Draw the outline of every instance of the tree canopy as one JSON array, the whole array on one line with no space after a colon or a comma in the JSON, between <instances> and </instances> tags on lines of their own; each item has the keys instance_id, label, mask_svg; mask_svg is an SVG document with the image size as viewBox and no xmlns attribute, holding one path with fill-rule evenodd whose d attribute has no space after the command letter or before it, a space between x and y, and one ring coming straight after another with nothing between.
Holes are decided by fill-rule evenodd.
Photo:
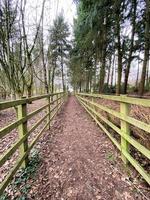
<instances>
[{"instance_id":1,"label":"tree canopy","mask_svg":"<svg viewBox=\"0 0 150 200\"><path fill-rule=\"evenodd\" d=\"M71 68L72 82L75 88L80 88L80 90L89 92L94 91L102 93L103 92L112 92L116 91L116 95L122 93L126 94L130 86L129 83L129 77L132 64L137 64L137 60L142 66L142 68L139 75L138 67L135 68L135 76L138 76L138 82L136 82L135 89L138 90L140 95L144 94L144 90L149 89L149 67L148 63L149 57L150 38L149 19L150 14L149 1L139 0L129 0L121 1L115 0L111 1L107 0L102 1L96 0L80 0L76 1L77 7L77 19L74 20L74 47L71 56Z\"/></svg>"}]
</instances>

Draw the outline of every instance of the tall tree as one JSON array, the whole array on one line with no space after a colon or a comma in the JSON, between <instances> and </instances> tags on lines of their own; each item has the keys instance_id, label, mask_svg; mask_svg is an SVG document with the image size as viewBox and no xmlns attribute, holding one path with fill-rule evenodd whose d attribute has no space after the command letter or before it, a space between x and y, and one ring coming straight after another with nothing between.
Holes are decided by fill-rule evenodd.
<instances>
[{"instance_id":1,"label":"tall tree","mask_svg":"<svg viewBox=\"0 0 150 200\"><path fill-rule=\"evenodd\" d=\"M144 40L145 38L144 47L144 58L142 71L140 84L139 91L139 95L142 96L144 92L144 89L146 77L146 70L149 57L150 41L150 0L146 0L146 4L145 17L145 35Z\"/></svg>"},{"instance_id":2,"label":"tall tree","mask_svg":"<svg viewBox=\"0 0 150 200\"><path fill-rule=\"evenodd\" d=\"M122 1L120 0L115 0L114 6L115 18L115 28L116 38L116 42L115 46L116 45L118 61L118 66L117 81L116 90L116 94L119 95L121 91L121 87L122 71L122 61L123 47L122 49L123 45L122 43L121 45L121 30L122 14Z\"/></svg>"},{"instance_id":3,"label":"tall tree","mask_svg":"<svg viewBox=\"0 0 150 200\"><path fill-rule=\"evenodd\" d=\"M131 35L131 41L129 47L129 54L127 64L125 71L125 77L124 84L123 93L126 94L127 92L127 87L129 75L131 64L132 60L133 60L132 56L134 48L134 38L135 34L136 22L136 16L137 4L137 0L132 0L131 9L131 16L132 14L131 19L132 28Z\"/></svg>"},{"instance_id":4,"label":"tall tree","mask_svg":"<svg viewBox=\"0 0 150 200\"><path fill-rule=\"evenodd\" d=\"M63 91L67 90L66 89L65 81L64 77L65 73L64 70L64 65L66 65L66 60L68 56L69 51L71 47L69 43L70 43L68 39L69 35L70 35L69 28L68 24L65 22L64 17L61 13L54 21L52 28L51 26L50 35L50 40L49 51L51 59L52 73L52 90L53 92L54 84L54 79L56 67L60 64L60 68L62 81Z\"/></svg>"},{"instance_id":5,"label":"tall tree","mask_svg":"<svg viewBox=\"0 0 150 200\"><path fill-rule=\"evenodd\" d=\"M21 10L20 8L22 23L23 36L24 42L25 55L27 62L28 75L27 79L24 79L24 84L26 85L28 93L28 97L30 97L32 94L33 78L34 71L33 66L32 54L35 47L39 32L41 23L43 18L44 8L45 4L45 0L43 0L42 5L41 12L38 24L37 25L36 32L35 30L35 35L34 35L32 44L29 45L29 41L27 36L25 22L25 16L26 5L26 1L24 0L25 1L21 1Z\"/></svg>"}]
</instances>

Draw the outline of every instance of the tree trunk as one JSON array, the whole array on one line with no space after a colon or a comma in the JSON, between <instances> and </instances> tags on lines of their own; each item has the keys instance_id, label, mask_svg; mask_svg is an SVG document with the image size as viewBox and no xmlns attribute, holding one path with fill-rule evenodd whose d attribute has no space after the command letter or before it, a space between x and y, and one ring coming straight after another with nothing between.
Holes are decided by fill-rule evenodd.
<instances>
[{"instance_id":1,"label":"tree trunk","mask_svg":"<svg viewBox=\"0 0 150 200\"><path fill-rule=\"evenodd\" d=\"M114 74L115 62L115 52L114 55L112 66L111 79L111 89L113 85L113 82L114 78L113 80Z\"/></svg>"},{"instance_id":2,"label":"tree trunk","mask_svg":"<svg viewBox=\"0 0 150 200\"><path fill-rule=\"evenodd\" d=\"M121 85L122 71L122 53L121 48L120 33L120 22L118 19L117 26L117 44L118 58L118 68L117 79L116 94L116 95L120 95L121 89Z\"/></svg>"},{"instance_id":3,"label":"tree trunk","mask_svg":"<svg viewBox=\"0 0 150 200\"><path fill-rule=\"evenodd\" d=\"M49 92L49 90L47 78L47 73L45 60L44 53L44 49L43 34L43 21L44 15L44 11L43 9L42 16L42 29L41 42L41 46L42 52L41 50L42 56L42 60L44 75L44 82L45 88L47 95Z\"/></svg>"},{"instance_id":4,"label":"tree trunk","mask_svg":"<svg viewBox=\"0 0 150 200\"><path fill-rule=\"evenodd\" d=\"M100 76L99 89L99 93L102 93L104 88L105 73L106 63L106 59L105 61L106 57L106 46L104 43L105 47L103 48L102 57L102 64L100 70Z\"/></svg>"},{"instance_id":5,"label":"tree trunk","mask_svg":"<svg viewBox=\"0 0 150 200\"><path fill-rule=\"evenodd\" d=\"M103 27L103 31L102 46L102 65L100 69L100 78L99 89L99 93L102 93L104 88L105 75L106 61L106 44L107 40L106 42L107 37L107 33L106 24L104 24Z\"/></svg>"},{"instance_id":6,"label":"tree trunk","mask_svg":"<svg viewBox=\"0 0 150 200\"><path fill-rule=\"evenodd\" d=\"M79 86L79 91L81 94L82 90L82 81L80 81Z\"/></svg>"},{"instance_id":7,"label":"tree trunk","mask_svg":"<svg viewBox=\"0 0 150 200\"><path fill-rule=\"evenodd\" d=\"M95 52L95 56L94 69L94 76L93 87L93 91L95 94L96 90L96 76L97 62L97 56Z\"/></svg>"},{"instance_id":8,"label":"tree trunk","mask_svg":"<svg viewBox=\"0 0 150 200\"><path fill-rule=\"evenodd\" d=\"M92 73L90 68L89 73L89 91L91 94L92 84Z\"/></svg>"},{"instance_id":9,"label":"tree trunk","mask_svg":"<svg viewBox=\"0 0 150 200\"><path fill-rule=\"evenodd\" d=\"M44 86L45 84L45 88L47 95L49 93L49 89L47 79L47 72L45 63L43 63L43 67L44 75L44 84L45 82Z\"/></svg>"},{"instance_id":10,"label":"tree trunk","mask_svg":"<svg viewBox=\"0 0 150 200\"><path fill-rule=\"evenodd\" d=\"M28 98L29 97L33 96L32 95L33 79L33 68L31 58L31 54L29 58L28 59L30 68L29 66L30 78L29 84L27 83Z\"/></svg>"},{"instance_id":11,"label":"tree trunk","mask_svg":"<svg viewBox=\"0 0 150 200\"><path fill-rule=\"evenodd\" d=\"M32 85L29 85L27 88L27 93L29 99L32 95Z\"/></svg>"},{"instance_id":12,"label":"tree trunk","mask_svg":"<svg viewBox=\"0 0 150 200\"><path fill-rule=\"evenodd\" d=\"M56 66L56 62L55 60L55 65L53 67L52 73L51 86L51 92L53 95L54 91L54 86L55 72Z\"/></svg>"},{"instance_id":13,"label":"tree trunk","mask_svg":"<svg viewBox=\"0 0 150 200\"><path fill-rule=\"evenodd\" d=\"M148 58L147 64L146 77L146 81L145 86L146 84L146 89L148 89L149 85L149 60Z\"/></svg>"},{"instance_id":14,"label":"tree trunk","mask_svg":"<svg viewBox=\"0 0 150 200\"><path fill-rule=\"evenodd\" d=\"M112 56L110 56L110 58L109 62L110 60L108 68L107 83L107 87L109 87L109 83L110 77L111 66Z\"/></svg>"},{"instance_id":15,"label":"tree trunk","mask_svg":"<svg viewBox=\"0 0 150 200\"><path fill-rule=\"evenodd\" d=\"M138 88L138 84L139 76L139 58L138 61L138 67L137 71L136 84L136 90Z\"/></svg>"},{"instance_id":16,"label":"tree trunk","mask_svg":"<svg viewBox=\"0 0 150 200\"><path fill-rule=\"evenodd\" d=\"M139 95L142 96L144 92L145 81L146 77L146 70L147 64L149 57L149 44L150 40L149 42L150 38L149 40L150 36L149 32L150 30L150 22L149 24L150 20L150 0L146 0L146 15L145 30L145 43L144 58L142 72L141 76L141 80L139 90Z\"/></svg>"},{"instance_id":17,"label":"tree trunk","mask_svg":"<svg viewBox=\"0 0 150 200\"><path fill-rule=\"evenodd\" d=\"M137 4L137 0L132 0L132 6L133 10L132 19L132 30L131 41L129 53L128 61L125 73L125 78L123 92L125 95L127 92L128 81L130 70L130 68L132 60L133 47L134 41L135 30L136 20L136 12Z\"/></svg>"},{"instance_id":18,"label":"tree trunk","mask_svg":"<svg viewBox=\"0 0 150 200\"><path fill-rule=\"evenodd\" d=\"M62 79L63 92L65 92L65 86L64 77L64 73L63 62L61 65L62 78Z\"/></svg>"},{"instance_id":19,"label":"tree trunk","mask_svg":"<svg viewBox=\"0 0 150 200\"><path fill-rule=\"evenodd\" d=\"M148 66L148 90L150 90L150 59L149 57Z\"/></svg>"},{"instance_id":20,"label":"tree trunk","mask_svg":"<svg viewBox=\"0 0 150 200\"><path fill-rule=\"evenodd\" d=\"M87 71L86 74L86 91L88 94L89 90L89 71Z\"/></svg>"},{"instance_id":21,"label":"tree trunk","mask_svg":"<svg viewBox=\"0 0 150 200\"><path fill-rule=\"evenodd\" d=\"M100 78L99 89L99 93L102 93L104 88L105 72L105 64L101 66L100 74Z\"/></svg>"},{"instance_id":22,"label":"tree trunk","mask_svg":"<svg viewBox=\"0 0 150 200\"><path fill-rule=\"evenodd\" d=\"M116 33L116 37L117 41L115 45L116 45L116 47L118 55L118 66L117 81L116 91L116 95L120 95L121 90L121 86L122 70L122 53L121 44L120 31L121 15L121 2L123 1L119 0L116 0L115 3L115 7L114 12L115 10L116 25L115 29Z\"/></svg>"},{"instance_id":23,"label":"tree trunk","mask_svg":"<svg viewBox=\"0 0 150 200\"><path fill-rule=\"evenodd\" d=\"M116 91L116 95L120 95L121 91L121 85L122 71L122 60L121 56L118 56L118 69L117 80Z\"/></svg>"},{"instance_id":24,"label":"tree trunk","mask_svg":"<svg viewBox=\"0 0 150 200\"><path fill-rule=\"evenodd\" d=\"M61 68L62 80L63 92L65 92L66 88L65 88L64 75L64 68L63 63L64 65L63 61L62 48L61 46Z\"/></svg>"}]
</instances>

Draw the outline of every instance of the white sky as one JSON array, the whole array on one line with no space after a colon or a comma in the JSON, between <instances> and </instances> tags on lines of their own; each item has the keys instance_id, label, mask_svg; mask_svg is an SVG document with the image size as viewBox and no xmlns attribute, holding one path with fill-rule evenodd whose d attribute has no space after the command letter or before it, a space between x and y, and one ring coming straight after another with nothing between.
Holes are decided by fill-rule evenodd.
<instances>
[{"instance_id":1,"label":"white sky","mask_svg":"<svg viewBox=\"0 0 150 200\"><path fill-rule=\"evenodd\" d=\"M63 12L64 14L65 19L67 22L69 24L71 33L72 33L73 18L76 16L76 6L73 2L73 0L46 0L44 14L44 35L47 35L51 25L53 24L53 21L60 12ZM38 23L39 18L41 13L42 4L43 0L27 0L26 12L25 17L26 15L26 27L29 27L28 32L29 35L32 35L32 30L36 29L35 22Z\"/></svg>"}]
</instances>

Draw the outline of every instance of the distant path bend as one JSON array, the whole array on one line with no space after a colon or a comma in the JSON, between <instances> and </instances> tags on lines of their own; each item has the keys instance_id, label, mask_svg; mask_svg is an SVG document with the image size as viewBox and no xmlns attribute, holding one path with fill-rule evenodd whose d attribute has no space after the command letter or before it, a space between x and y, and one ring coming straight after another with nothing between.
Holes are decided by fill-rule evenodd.
<instances>
[{"instance_id":1,"label":"distant path bend","mask_svg":"<svg viewBox=\"0 0 150 200\"><path fill-rule=\"evenodd\" d=\"M79 103L75 97L70 97L57 119L50 132L43 139L43 144L41 149L41 153L43 161L40 167L33 187L31 190L35 199L51 200L68 200L66 199L75 200L124 200L143 199L128 183L126 179L127 175L124 171L116 150L107 136L99 129Z\"/></svg>"}]
</instances>

